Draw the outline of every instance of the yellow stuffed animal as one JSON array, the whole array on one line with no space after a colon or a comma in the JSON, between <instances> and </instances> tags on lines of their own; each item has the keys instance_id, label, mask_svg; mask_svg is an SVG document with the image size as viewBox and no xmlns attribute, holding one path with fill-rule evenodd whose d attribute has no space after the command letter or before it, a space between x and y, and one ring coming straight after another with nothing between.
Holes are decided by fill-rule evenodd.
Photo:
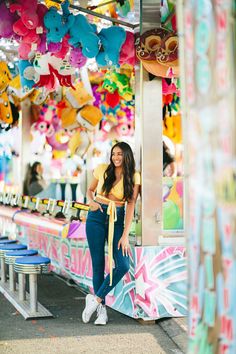
<instances>
[{"instance_id":1,"label":"yellow stuffed animal","mask_svg":"<svg viewBox=\"0 0 236 354\"><path fill-rule=\"evenodd\" d=\"M0 62L0 120L2 123L11 124L13 121L12 113L10 104L6 90L12 78L8 68L6 62Z\"/></svg>"}]
</instances>

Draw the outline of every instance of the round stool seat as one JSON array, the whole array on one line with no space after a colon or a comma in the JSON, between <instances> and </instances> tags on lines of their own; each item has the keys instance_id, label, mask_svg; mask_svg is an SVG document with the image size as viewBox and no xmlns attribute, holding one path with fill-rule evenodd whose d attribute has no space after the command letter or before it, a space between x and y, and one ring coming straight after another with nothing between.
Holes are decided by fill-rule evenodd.
<instances>
[{"instance_id":1,"label":"round stool seat","mask_svg":"<svg viewBox=\"0 0 236 354\"><path fill-rule=\"evenodd\" d=\"M7 240L1 240L0 242L0 246L6 244L13 244L18 242L15 240L11 240L5 239Z\"/></svg>"},{"instance_id":2,"label":"round stool seat","mask_svg":"<svg viewBox=\"0 0 236 354\"><path fill-rule=\"evenodd\" d=\"M23 250L27 249L27 246L26 245L18 244L10 244L8 245L0 245L0 257L4 257L6 252L10 251Z\"/></svg>"},{"instance_id":3,"label":"round stool seat","mask_svg":"<svg viewBox=\"0 0 236 354\"><path fill-rule=\"evenodd\" d=\"M37 274L48 271L48 264L50 264L50 259L46 257L36 256L32 256L28 257L19 257L19 258L15 260L14 268L16 272L27 274Z\"/></svg>"},{"instance_id":4,"label":"round stool seat","mask_svg":"<svg viewBox=\"0 0 236 354\"><path fill-rule=\"evenodd\" d=\"M34 256L38 254L38 251L33 249L29 250L26 249L26 250L15 251L11 252L6 252L5 255L5 263L8 264L14 264L16 259L16 258L21 257L30 256Z\"/></svg>"},{"instance_id":5,"label":"round stool seat","mask_svg":"<svg viewBox=\"0 0 236 354\"><path fill-rule=\"evenodd\" d=\"M0 236L0 242L6 240L8 240L8 237L6 236Z\"/></svg>"}]
</instances>

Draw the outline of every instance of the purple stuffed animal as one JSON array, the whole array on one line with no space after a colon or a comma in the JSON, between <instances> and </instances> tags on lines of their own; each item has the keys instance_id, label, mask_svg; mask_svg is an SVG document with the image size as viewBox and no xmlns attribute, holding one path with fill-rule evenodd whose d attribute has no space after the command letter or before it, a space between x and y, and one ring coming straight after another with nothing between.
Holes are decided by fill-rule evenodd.
<instances>
[{"instance_id":1,"label":"purple stuffed animal","mask_svg":"<svg viewBox=\"0 0 236 354\"><path fill-rule=\"evenodd\" d=\"M71 66L75 67L76 68L81 68L86 64L87 60L87 58L83 55L81 47L75 48L76 47L72 47L70 54L69 63L70 61Z\"/></svg>"},{"instance_id":2,"label":"purple stuffed animal","mask_svg":"<svg viewBox=\"0 0 236 354\"><path fill-rule=\"evenodd\" d=\"M13 24L16 20L16 16L15 14L11 14L9 9L7 7L4 2L1 2L0 5L0 37L3 38L10 38L13 36L14 36L13 28Z\"/></svg>"}]
</instances>

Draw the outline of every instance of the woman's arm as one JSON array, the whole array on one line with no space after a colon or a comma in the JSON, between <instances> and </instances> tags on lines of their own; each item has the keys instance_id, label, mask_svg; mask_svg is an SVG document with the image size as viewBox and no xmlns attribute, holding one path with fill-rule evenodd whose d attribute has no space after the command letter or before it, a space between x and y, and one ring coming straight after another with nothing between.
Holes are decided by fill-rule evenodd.
<instances>
[{"instance_id":1,"label":"woman's arm","mask_svg":"<svg viewBox=\"0 0 236 354\"><path fill-rule=\"evenodd\" d=\"M134 214L135 205L140 189L140 185L136 185L134 186L133 199L128 202L126 207L125 224L124 230L121 239L119 240L118 247L119 250L120 246L122 247L122 253L127 255L129 244L129 240L128 238L130 229Z\"/></svg>"},{"instance_id":2,"label":"woman's arm","mask_svg":"<svg viewBox=\"0 0 236 354\"><path fill-rule=\"evenodd\" d=\"M95 210L100 209L103 213L103 210L100 204L94 201L94 194L96 190L98 184L98 180L95 178L94 177L92 181L89 186L87 192L88 203L90 206L90 210L93 211L97 211Z\"/></svg>"}]
</instances>

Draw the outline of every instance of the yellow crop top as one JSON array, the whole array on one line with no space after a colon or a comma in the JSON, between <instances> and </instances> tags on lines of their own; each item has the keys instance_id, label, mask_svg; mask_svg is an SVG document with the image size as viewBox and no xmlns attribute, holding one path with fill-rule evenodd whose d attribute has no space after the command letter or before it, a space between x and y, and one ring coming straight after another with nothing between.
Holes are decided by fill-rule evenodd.
<instances>
[{"instance_id":1,"label":"yellow crop top","mask_svg":"<svg viewBox=\"0 0 236 354\"><path fill-rule=\"evenodd\" d=\"M99 164L95 169L93 174L94 176L98 181L97 190L97 194L102 195L104 195L104 192L102 192L102 188L104 183L104 173L108 166L108 164ZM119 200L122 201L124 200L124 196L123 179L123 175L122 177L118 183L114 186L112 188L110 192L110 194L111 194ZM141 179L140 174L139 172L135 172L134 177L134 184L136 185L140 185L141 183Z\"/></svg>"}]
</instances>

